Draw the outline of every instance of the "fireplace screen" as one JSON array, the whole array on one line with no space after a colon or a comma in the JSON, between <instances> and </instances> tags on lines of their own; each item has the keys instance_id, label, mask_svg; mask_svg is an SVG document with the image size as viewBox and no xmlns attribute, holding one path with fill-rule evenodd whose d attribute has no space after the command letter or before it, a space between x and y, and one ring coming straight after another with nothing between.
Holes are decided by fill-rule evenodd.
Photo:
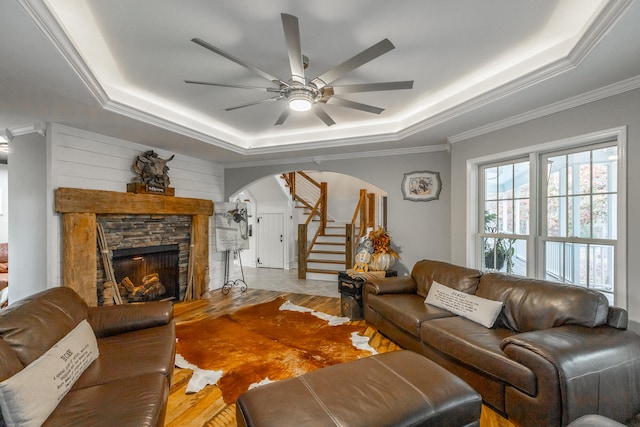
<instances>
[{"instance_id":1,"label":"fireplace screen","mask_svg":"<svg viewBox=\"0 0 640 427\"><path fill-rule=\"evenodd\" d=\"M119 286L120 294L130 302L146 301L168 299L179 299L179 285L178 281L179 269L179 249L178 244L113 250L113 265L115 278Z\"/></svg>"}]
</instances>

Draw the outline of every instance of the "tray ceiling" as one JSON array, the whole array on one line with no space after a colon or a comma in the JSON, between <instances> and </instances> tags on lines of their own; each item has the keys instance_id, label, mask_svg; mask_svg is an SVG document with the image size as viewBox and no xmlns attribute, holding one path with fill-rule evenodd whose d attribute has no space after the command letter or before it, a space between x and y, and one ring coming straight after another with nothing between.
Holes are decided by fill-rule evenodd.
<instances>
[{"instance_id":1,"label":"tray ceiling","mask_svg":"<svg viewBox=\"0 0 640 427\"><path fill-rule=\"evenodd\" d=\"M381 0L304 2L290 0L232 1L191 0L178 2L170 0L129 1L125 0L19 0L23 7L69 64L104 111L153 126L243 156L256 153L266 154L322 149L335 152L347 146L389 148L394 140L398 148L419 145L420 135L442 124L458 124L444 131L446 137L486 123L476 114L485 110L491 118L503 118L491 109L504 107L513 95L526 95L536 107L553 98L542 92L529 91L579 67L633 2L627 1L577 0L512 1L506 0L405 1L398 3ZM287 104L284 100L259 104L230 111L224 109L267 98L273 95L245 89L185 84L184 79L236 85L269 86L269 82L245 68L190 41L197 37L285 81L291 76L280 13L295 15L299 20L302 53L310 59L305 76L313 78L387 37L396 48L338 78L336 85L414 80L413 89L349 94L343 98L385 109L378 115L326 103L323 108L337 123L329 127L310 112L292 112L283 126L273 126ZM578 94L580 86L566 89L567 97ZM471 118L467 123L455 122L463 117Z\"/></svg>"}]
</instances>

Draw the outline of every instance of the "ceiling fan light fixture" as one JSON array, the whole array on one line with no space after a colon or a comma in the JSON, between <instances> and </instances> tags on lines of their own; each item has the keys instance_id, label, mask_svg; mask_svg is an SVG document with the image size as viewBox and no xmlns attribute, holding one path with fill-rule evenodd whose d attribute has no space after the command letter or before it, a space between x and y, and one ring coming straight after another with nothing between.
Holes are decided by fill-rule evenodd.
<instances>
[{"instance_id":1,"label":"ceiling fan light fixture","mask_svg":"<svg viewBox=\"0 0 640 427\"><path fill-rule=\"evenodd\" d=\"M291 91L287 97L290 109L294 111L306 111L310 110L313 103L314 96L311 92L303 89L299 90L295 90Z\"/></svg>"},{"instance_id":2,"label":"ceiling fan light fixture","mask_svg":"<svg viewBox=\"0 0 640 427\"><path fill-rule=\"evenodd\" d=\"M287 101L289 107L283 110L273 126L281 126L293 110L303 112L310 110L328 126L333 126L335 122L322 106L333 98L333 104L373 114L381 114L385 109L333 96L335 95L363 92L370 92L409 89L413 88L413 81L406 81L352 84L336 86L328 86L334 81L353 70L364 65L396 47L386 38L364 50L347 60L310 80L304 75L309 63L309 58L302 54L298 18L286 13L281 13L282 22L291 73L290 79L286 81L272 75L199 38L193 38L191 41L241 66L277 86L264 87L240 84L230 84L185 80L186 83L255 90L276 94L267 98L224 109L228 111L273 101Z\"/></svg>"}]
</instances>

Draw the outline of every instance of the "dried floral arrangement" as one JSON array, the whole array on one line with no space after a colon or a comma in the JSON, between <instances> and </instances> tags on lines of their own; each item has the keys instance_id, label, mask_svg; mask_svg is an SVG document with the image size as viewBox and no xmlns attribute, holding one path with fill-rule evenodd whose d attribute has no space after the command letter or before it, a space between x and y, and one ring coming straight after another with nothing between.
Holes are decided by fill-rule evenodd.
<instances>
[{"instance_id":1,"label":"dried floral arrangement","mask_svg":"<svg viewBox=\"0 0 640 427\"><path fill-rule=\"evenodd\" d=\"M397 259L399 259L399 254L395 250L391 248L391 240L389 232L383 227L379 227L371 231L370 231L367 238L370 240L373 245L373 254L388 254Z\"/></svg>"}]
</instances>

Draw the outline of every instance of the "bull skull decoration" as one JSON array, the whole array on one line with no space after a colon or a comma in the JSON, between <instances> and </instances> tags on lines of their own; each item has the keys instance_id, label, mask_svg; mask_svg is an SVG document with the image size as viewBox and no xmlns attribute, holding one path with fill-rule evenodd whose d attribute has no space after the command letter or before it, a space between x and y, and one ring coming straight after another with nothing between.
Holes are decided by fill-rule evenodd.
<instances>
[{"instance_id":1,"label":"bull skull decoration","mask_svg":"<svg viewBox=\"0 0 640 427\"><path fill-rule=\"evenodd\" d=\"M151 187L164 188L168 188L170 181L168 175L169 168L166 164L173 159L174 155L167 159L161 159L155 151L150 150L145 152L137 157L132 167L133 171L138 175L133 181L146 184Z\"/></svg>"}]
</instances>

